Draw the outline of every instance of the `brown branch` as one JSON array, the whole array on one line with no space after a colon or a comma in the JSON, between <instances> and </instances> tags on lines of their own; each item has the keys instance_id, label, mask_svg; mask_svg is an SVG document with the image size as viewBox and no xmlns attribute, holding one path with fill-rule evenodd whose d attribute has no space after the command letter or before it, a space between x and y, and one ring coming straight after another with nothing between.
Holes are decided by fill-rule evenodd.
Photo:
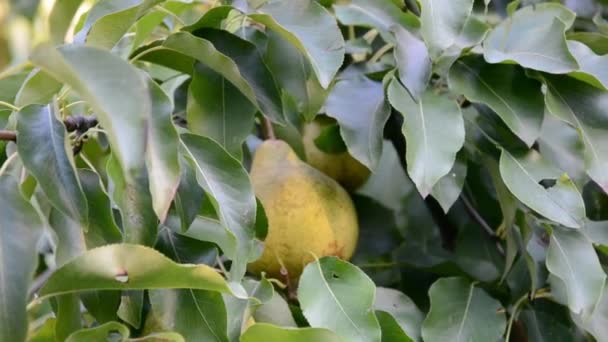
<instances>
[{"instance_id":1,"label":"brown branch","mask_svg":"<svg viewBox=\"0 0 608 342\"><path fill-rule=\"evenodd\" d=\"M89 129L96 126L98 122L95 116L71 116L66 118L63 122L68 132L76 131L81 134L85 132ZM5 130L0 130L0 141L11 141L15 142L17 138L17 135L15 131Z\"/></svg>"},{"instance_id":2,"label":"brown branch","mask_svg":"<svg viewBox=\"0 0 608 342\"><path fill-rule=\"evenodd\" d=\"M264 116L262 116L261 129L262 135L265 140L276 140L276 136L270 120Z\"/></svg>"}]
</instances>

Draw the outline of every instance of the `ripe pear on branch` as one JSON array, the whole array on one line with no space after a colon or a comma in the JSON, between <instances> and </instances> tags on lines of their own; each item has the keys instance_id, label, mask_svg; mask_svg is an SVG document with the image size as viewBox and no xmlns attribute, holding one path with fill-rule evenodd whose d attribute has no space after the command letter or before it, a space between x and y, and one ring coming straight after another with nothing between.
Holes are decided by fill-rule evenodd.
<instances>
[{"instance_id":1,"label":"ripe pear on branch","mask_svg":"<svg viewBox=\"0 0 608 342\"><path fill-rule=\"evenodd\" d=\"M255 192L265 209L269 225L263 256L249 265L249 271L258 274L265 271L270 277L283 278L286 270L289 279L296 280L300 275L305 265L318 257L333 255L347 260L353 255L358 237L358 226L356 212L350 196L336 181L302 161L298 157L288 144L279 140L266 140L258 148L254 156L251 172L251 178Z\"/></svg>"}]
</instances>

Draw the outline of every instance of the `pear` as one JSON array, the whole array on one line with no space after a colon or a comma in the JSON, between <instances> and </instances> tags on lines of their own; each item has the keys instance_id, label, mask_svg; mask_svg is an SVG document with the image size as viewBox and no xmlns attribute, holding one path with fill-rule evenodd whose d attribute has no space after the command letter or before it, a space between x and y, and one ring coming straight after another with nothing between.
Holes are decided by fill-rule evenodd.
<instances>
[{"instance_id":1,"label":"pear","mask_svg":"<svg viewBox=\"0 0 608 342\"><path fill-rule=\"evenodd\" d=\"M248 266L249 271L256 274L263 272L274 278L282 279L281 268L285 267L291 280L298 279L305 265L316 257L335 256L347 260L353 255L358 237L358 225L356 213L351 199L347 192L334 180L300 160L288 144L279 140L266 140L258 148L254 156L251 172L251 177L254 190L265 210L269 225L263 253L260 258Z\"/></svg>"},{"instance_id":2,"label":"pear","mask_svg":"<svg viewBox=\"0 0 608 342\"><path fill-rule=\"evenodd\" d=\"M307 162L311 165L335 180L348 190L353 191L360 187L370 177L370 170L354 158L347 152L335 154L327 153L321 150L316 146L314 141L320 134L324 126L332 123L331 119L322 117L318 117L303 127L303 143Z\"/></svg>"}]
</instances>

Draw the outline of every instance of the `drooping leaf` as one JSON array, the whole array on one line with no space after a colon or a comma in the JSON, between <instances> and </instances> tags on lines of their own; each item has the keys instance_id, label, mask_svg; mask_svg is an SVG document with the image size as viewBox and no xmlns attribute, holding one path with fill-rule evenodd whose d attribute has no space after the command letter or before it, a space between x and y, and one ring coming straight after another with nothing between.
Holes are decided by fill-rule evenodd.
<instances>
[{"instance_id":1,"label":"drooping leaf","mask_svg":"<svg viewBox=\"0 0 608 342\"><path fill-rule=\"evenodd\" d=\"M109 139L112 149L127 177L132 169L138 169L144 164L145 148L145 113L150 110L150 102L146 85L136 69L118 57L106 51L95 48L77 45L69 45L57 48L47 44L42 44L35 49L31 57L32 62L40 67L55 78L67 84L76 91L94 108L95 112Z\"/></svg>"},{"instance_id":2,"label":"drooping leaf","mask_svg":"<svg viewBox=\"0 0 608 342\"><path fill-rule=\"evenodd\" d=\"M490 63L515 62L524 67L556 74L568 73L578 69L578 65L575 59L568 50L564 33L573 23L575 14L559 4L548 3L524 7L502 22L490 32L484 43L484 58Z\"/></svg>"},{"instance_id":3,"label":"drooping leaf","mask_svg":"<svg viewBox=\"0 0 608 342\"><path fill-rule=\"evenodd\" d=\"M5 173L0 175L0 218L0 256L0 315L0 340L7 341L24 341L27 333L28 321L26 310L29 286L35 271L37 263L36 245L42 232L43 225L35 209L24 199L19 191L19 187L14 178Z\"/></svg>"},{"instance_id":4,"label":"drooping leaf","mask_svg":"<svg viewBox=\"0 0 608 342\"><path fill-rule=\"evenodd\" d=\"M397 335L401 338L407 338L413 341L420 341L421 326L424 318L423 314L409 297L394 289L378 287L376 290L376 297L374 305L374 309L377 316L379 311L380 312L389 314L391 319L399 326L402 331L403 335ZM383 330L383 342L385 332ZM387 320L389 317L385 317Z\"/></svg>"},{"instance_id":5,"label":"drooping leaf","mask_svg":"<svg viewBox=\"0 0 608 342\"><path fill-rule=\"evenodd\" d=\"M450 171L454 163L457 153L464 144L464 121L459 107L452 101L431 91L427 90L416 103L401 85L394 79L388 86L388 98L391 103L404 117L403 133L408 145L406 156L409 177L413 180L422 196L426 197L438 181Z\"/></svg>"},{"instance_id":6,"label":"drooping leaf","mask_svg":"<svg viewBox=\"0 0 608 342\"><path fill-rule=\"evenodd\" d=\"M608 90L608 56L601 56L596 54L586 45L580 42L572 40L568 40L567 43L569 50L576 60L580 69L572 73L571 76L593 85L604 90Z\"/></svg>"},{"instance_id":7,"label":"drooping leaf","mask_svg":"<svg viewBox=\"0 0 608 342\"><path fill-rule=\"evenodd\" d=\"M500 339L506 326L505 314L500 312L502 308L501 303L492 298L483 290L463 278L441 278L432 285L429 291L431 303L431 309L422 326L422 336L424 341L442 341L447 340L456 342L473 341L496 341Z\"/></svg>"},{"instance_id":8,"label":"drooping leaf","mask_svg":"<svg viewBox=\"0 0 608 342\"><path fill-rule=\"evenodd\" d=\"M510 129L523 141L529 146L533 144L540 134L544 110L543 97L541 91L541 84L537 81L526 77L524 69L514 65L493 65L485 63L481 57L466 57L457 61L449 71L449 85L455 92L463 94L470 101L483 103L493 109Z\"/></svg>"},{"instance_id":9,"label":"drooping leaf","mask_svg":"<svg viewBox=\"0 0 608 342\"><path fill-rule=\"evenodd\" d=\"M312 327L329 329L333 331L343 339L350 341L380 341L381 337L380 327L373 311L373 306L375 291L375 286L372 280L362 271L353 265L334 257L325 257L307 265L302 273L298 289L298 295L303 312Z\"/></svg>"},{"instance_id":10,"label":"drooping leaf","mask_svg":"<svg viewBox=\"0 0 608 342\"><path fill-rule=\"evenodd\" d=\"M232 59L237 65L242 76L252 87L256 93L256 97L262 112L272 120L276 122L283 122L281 95L272 75L263 61L262 56L255 45L246 40L242 39L235 35L223 30L208 28L195 31L194 34L206 40L211 42L218 51Z\"/></svg>"},{"instance_id":11,"label":"drooping leaf","mask_svg":"<svg viewBox=\"0 0 608 342\"><path fill-rule=\"evenodd\" d=\"M452 169L435 184L431 190L431 194L439 203L446 214L452 206L459 198L462 191L467 173L467 161L462 150L457 155Z\"/></svg>"},{"instance_id":12,"label":"drooping leaf","mask_svg":"<svg viewBox=\"0 0 608 342\"><path fill-rule=\"evenodd\" d=\"M69 293L91 290L173 289L188 288L224 292L230 292L227 283L217 272L207 265L183 265L177 264L153 249L141 245L123 244L115 244L89 250L83 255L69 262L55 271L50 277L40 292L40 298L44 298Z\"/></svg>"},{"instance_id":13,"label":"drooping leaf","mask_svg":"<svg viewBox=\"0 0 608 342\"><path fill-rule=\"evenodd\" d=\"M315 1L311 0L278 0L280 1L267 2L262 6L257 8L255 13L248 15L254 20L263 24L268 28L277 32L307 56L323 88L327 88L343 62L344 56L344 40L335 20L328 11Z\"/></svg>"},{"instance_id":14,"label":"drooping leaf","mask_svg":"<svg viewBox=\"0 0 608 342\"><path fill-rule=\"evenodd\" d=\"M196 63L192 81L189 88L187 111L188 127L193 133L209 137L218 143L232 155L240 160L242 153L242 144L250 133L253 127L256 108L234 86L219 74L203 64Z\"/></svg>"},{"instance_id":15,"label":"drooping leaf","mask_svg":"<svg viewBox=\"0 0 608 342\"><path fill-rule=\"evenodd\" d=\"M396 44L394 51L395 62L399 72L399 79L409 92L417 101L426 88L431 76L431 61L425 44L411 33L402 27L395 27L393 30L395 36Z\"/></svg>"},{"instance_id":16,"label":"drooping leaf","mask_svg":"<svg viewBox=\"0 0 608 342\"><path fill-rule=\"evenodd\" d=\"M344 25L352 25L363 26L378 29L385 40L391 42L394 38L390 35L390 31L393 26L409 30L418 29L420 25L419 19L411 13L402 11L393 0L354 0L349 2L336 2L333 5L337 19Z\"/></svg>"},{"instance_id":17,"label":"drooping leaf","mask_svg":"<svg viewBox=\"0 0 608 342\"><path fill-rule=\"evenodd\" d=\"M337 342L342 341L339 336L330 330L321 328L287 328L264 323L258 323L248 328L241 337L240 341L245 342L283 341L298 342L318 341L329 342Z\"/></svg>"},{"instance_id":18,"label":"drooping leaf","mask_svg":"<svg viewBox=\"0 0 608 342\"><path fill-rule=\"evenodd\" d=\"M211 139L190 134L183 134L181 137L185 148L194 165L197 172L197 179L199 183L214 200L213 204L219 216L221 223L237 237L238 245L235 258L232 263L231 276L237 282L245 273L246 265L249 261L255 246L254 238L255 234L254 227L256 217L256 202L249 176L241 164Z\"/></svg>"},{"instance_id":19,"label":"drooping leaf","mask_svg":"<svg viewBox=\"0 0 608 342\"><path fill-rule=\"evenodd\" d=\"M555 77L545 76L547 83L547 91L545 99L548 110L559 118L574 126L578 131L585 145L585 167L587 174L608 193L608 175L605 171L608 166L608 122L608 115L604 109L603 102L608 100L608 93L582 82L563 77Z\"/></svg>"},{"instance_id":20,"label":"drooping leaf","mask_svg":"<svg viewBox=\"0 0 608 342\"><path fill-rule=\"evenodd\" d=\"M555 227L552 234L547 254L546 264L548 269L552 274L560 279L566 287L568 306L572 312L576 314L586 311L591 311L602 295L606 277L604 273L591 243L580 231Z\"/></svg>"},{"instance_id":21,"label":"drooping leaf","mask_svg":"<svg viewBox=\"0 0 608 342\"><path fill-rule=\"evenodd\" d=\"M18 114L17 130L19 137L17 146L21 158L26 168L35 177L45 194L56 208L66 215L82 224L84 230L88 230L88 208L86 199L76 173L71 149L66 136L66 131L61 121L57 118L58 112L56 105L31 105L22 109Z\"/></svg>"},{"instance_id":22,"label":"drooping leaf","mask_svg":"<svg viewBox=\"0 0 608 342\"><path fill-rule=\"evenodd\" d=\"M585 216L585 209L582 197L572 180L565 174L544 160L538 152L531 150L525 154L514 155L503 149L499 166L501 176L510 192L526 205L543 216L568 227L577 228L581 226ZM544 180L555 180L555 185L546 189L539 182Z\"/></svg>"},{"instance_id":23,"label":"drooping leaf","mask_svg":"<svg viewBox=\"0 0 608 342\"><path fill-rule=\"evenodd\" d=\"M327 115L336 119L340 127L341 134L350 154L371 170L376 169L382 150L382 141L384 126L390 114L390 107L385 98L383 84L370 80L363 76L353 78L349 78L338 81L330 93L325 104L325 110ZM353 99L360 99L354 102Z\"/></svg>"},{"instance_id":24,"label":"drooping leaf","mask_svg":"<svg viewBox=\"0 0 608 342\"><path fill-rule=\"evenodd\" d=\"M152 108L147 113L151 115L147 118L148 124L147 131L146 162L149 185L154 210L161 223L165 220L169 208L177 190L180 180L180 167L178 157L179 138L176 130L172 122L171 115L173 111L173 107L172 102L167 95L153 80L149 79L148 82Z\"/></svg>"},{"instance_id":25,"label":"drooping leaf","mask_svg":"<svg viewBox=\"0 0 608 342\"><path fill-rule=\"evenodd\" d=\"M55 2L55 3L49 15L49 28L51 41L56 44L60 44L64 43L65 37L67 32L74 17L83 1L84 0L64 0Z\"/></svg>"}]
</instances>

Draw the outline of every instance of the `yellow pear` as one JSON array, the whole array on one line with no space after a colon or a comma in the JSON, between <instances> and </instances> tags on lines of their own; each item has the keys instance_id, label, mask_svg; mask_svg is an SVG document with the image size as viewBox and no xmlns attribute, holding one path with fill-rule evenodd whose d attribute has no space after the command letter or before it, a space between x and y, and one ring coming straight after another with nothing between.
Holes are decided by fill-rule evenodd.
<instances>
[{"instance_id":1,"label":"yellow pear","mask_svg":"<svg viewBox=\"0 0 608 342\"><path fill-rule=\"evenodd\" d=\"M282 279L281 269L283 265L292 280L298 279L305 265L314 260L314 256L319 257L333 255L347 260L353 255L358 237L358 223L353 203L347 192L334 180L300 160L288 144L279 140L266 140L258 148L254 157L251 172L251 178L256 195L264 206L269 224L267 237L265 241L265 248L261 258L250 264L249 271L258 274L265 271L269 276Z\"/></svg>"},{"instance_id":2,"label":"yellow pear","mask_svg":"<svg viewBox=\"0 0 608 342\"><path fill-rule=\"evenodd\" d=\"M307 162L327 175L334 179L348 190L353 191L362 185L370 177L370 170L354 158L347 152L333 154L327 153L321 150L316 146L314 141L319 135L324 127L332 122L331 119L320 117L303 126L303 143Z\"/></svg>"}]
</instances>

